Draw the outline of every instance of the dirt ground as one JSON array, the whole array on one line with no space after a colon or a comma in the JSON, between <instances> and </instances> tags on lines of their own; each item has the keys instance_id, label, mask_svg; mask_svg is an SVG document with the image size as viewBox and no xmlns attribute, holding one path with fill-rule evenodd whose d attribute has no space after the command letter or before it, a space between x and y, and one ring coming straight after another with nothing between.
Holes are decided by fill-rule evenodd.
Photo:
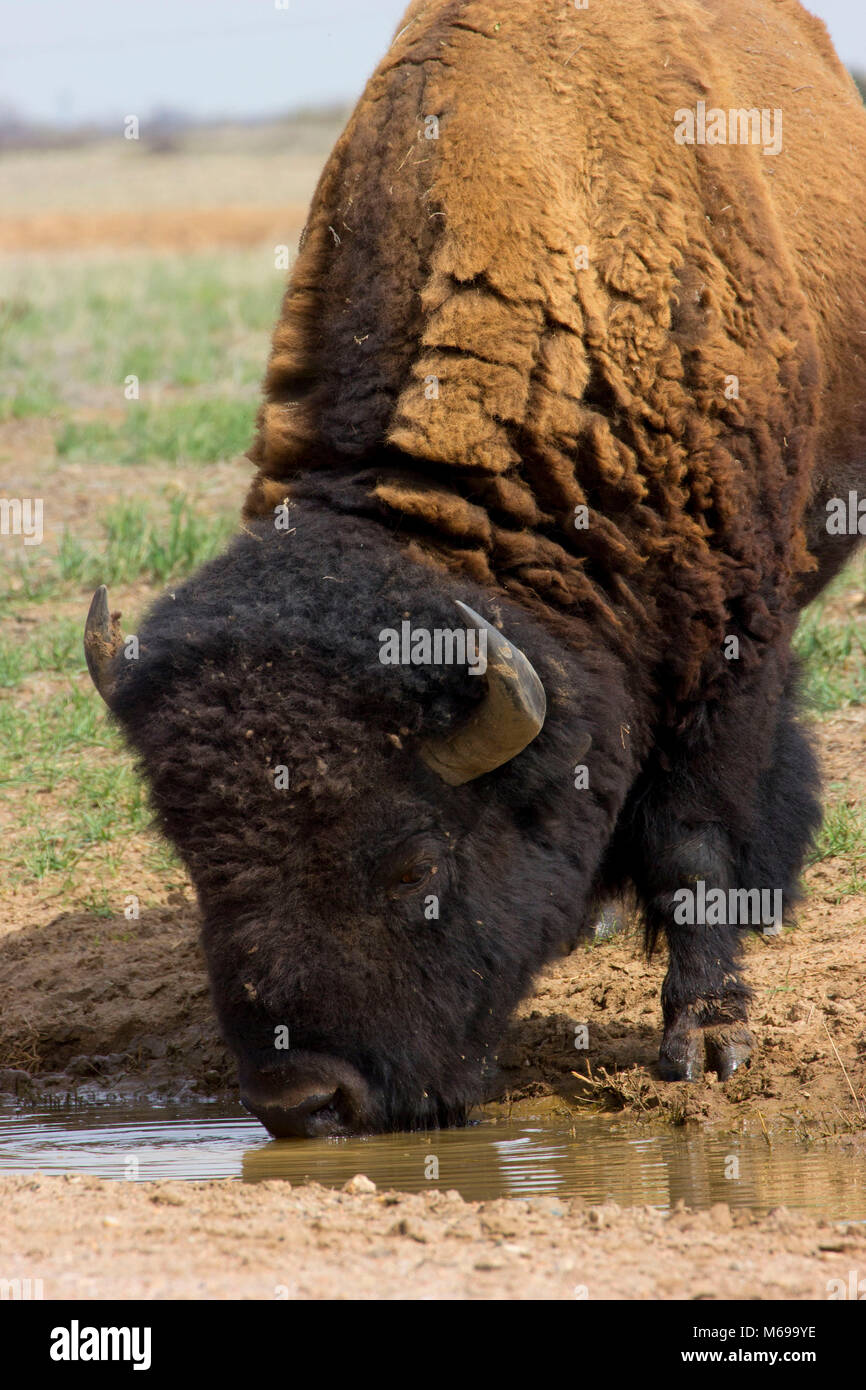
<instances>
[{"instance_id":1,"label":"dirt ground","mask_svg":"<svg viewBox=\"0 0 866 1390\"><path fill-rule=\"evenodd\" d=\"M818 1300L851 1283L851 1271L866 1283L866 1229L861 1225L824 1223L781 1209L760 1220L720 1204L703 1213L595 1206L548 1197L467 1204L457 1193L379 1194L366 1179L353 1179L347 1192L270 1180L250 1186L232 1182L132 1184L79 1176L52 1178L38 1175L0 1179L3 1228L0 1237L0 1272L5 1277L42 1278L44 1298L461 1299L675 1299Z\"/></svg>"}]
</instances>

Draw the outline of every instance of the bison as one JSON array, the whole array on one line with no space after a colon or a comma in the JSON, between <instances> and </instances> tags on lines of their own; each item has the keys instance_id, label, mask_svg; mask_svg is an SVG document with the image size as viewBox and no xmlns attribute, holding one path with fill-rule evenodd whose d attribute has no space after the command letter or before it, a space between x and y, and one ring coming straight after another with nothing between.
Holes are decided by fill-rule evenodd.
<instances>
[{"instance_id":1,"label":"bison","mask_svg":"<svg viewBox=\"0 0 866 1390\"><path fill-rule=\"evenodd\" d=\"M666 937L661 1077L730 1076L752 1049L739 955L745 931L790 918L803 859L820 818L816 761L797 718L797 671L790 644L800 610L840 568L858 537L826 526L828 506L866 482L866 114L821 25L794 0L649 0L577 7L562 0L415 0L324 168L276 329L251 458L256 468L241 532L225 553L157 602L131 645L98 590L84 639L91 675L145 769L159 822L184 859L198 893L213 1001L249 1108L275 1136L320 1135L458 1123L496 1084L496 1050L512 1010L561 945L587 937L601 903L628 890L643 910L648 948Z\"/></svg>"}]
</instances>

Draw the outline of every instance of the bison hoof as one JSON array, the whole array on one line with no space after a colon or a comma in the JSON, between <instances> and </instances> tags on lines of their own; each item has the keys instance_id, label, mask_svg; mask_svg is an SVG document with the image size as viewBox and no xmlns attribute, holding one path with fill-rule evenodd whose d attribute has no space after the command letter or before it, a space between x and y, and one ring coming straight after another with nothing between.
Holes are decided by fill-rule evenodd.
<instances>
[{"instance_id":1,"label":"bison hoof","mask_svg":"<svg viewBox=\"0 0 866 1390\"><path fill-rule=\"evenodd\" d=\"M659 1068L662 1079L669 1081L697 1081L706 1070L715 1072L720 1082L728 1080L738 1068L748 1063L753 1045L753 1040L747 1026L741 1022L703 1026L673 1027L666 1030L660 1051Z\"/></svg>"}]
</instances>

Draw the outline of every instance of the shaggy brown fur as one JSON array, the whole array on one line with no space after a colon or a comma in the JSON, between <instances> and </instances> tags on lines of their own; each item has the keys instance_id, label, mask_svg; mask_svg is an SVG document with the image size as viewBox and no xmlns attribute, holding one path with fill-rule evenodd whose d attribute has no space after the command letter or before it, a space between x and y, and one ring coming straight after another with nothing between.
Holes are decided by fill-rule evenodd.
<instances>
[{"instance_id":1,"label":"shaggy brown fur","mask_svg":"<svg viewBox=\"0 0 866 1390\"><path fill-rule=\"evenodd\" d=\"M866 205L866 114L823 29L795 0L609 0L582 11L560 0L416 0L324 170L275 336L253 458L258 468L245 513L264 516L288 493L326 495L338 509L376 515L433 559L514 597L564 634L562 614L586 616L628 654L636 633L671 704L705 699L723 679L723 638L735 632L747 668L844 557L845 545L826 536L824 501L862 483L866 441L866 217L851 212ZM711 106L783 109L783 150L774 157L756 146L679 145L674 141L675 111ZM575 529L575 506L589 507L589 528ZM429 115L439 118L439 139L424 138ZM739 377L739 399L725 399L730 376ZM587 248L587 269L575 268L577 247Z\"/></svg>"},{"instance_id":2,"label":"shaggy brown fur","mask_svg":"<svg viewBox=\"0 0 866 1390\"><path fill-rule=\"evenodd\" d=\"M693 1079L705 1066L723 1081L748 1060L752 1043L738 955L747 921L679 917L682 889L778 895L773 921L790 918L800 869L820 817L815 759L796 717L796 670L789 646L798 608L836 569L857 538L827 536L825 500L864 486L865 437L866 116L821 27L792 0L593 0L585 12L562 0L418 0L325 169L275 339L257 440L247 535L159 602L139 630L140 660L117 654L99 683L143 763L162 825L183 856L200 896L214 1005L238 1061L244 1103L278 1136L456 1123L489 1086L506 1018L554 950L588 936L599 900L634 890L650 945L663 932L668 946L659 1065L663 1079ZM490 617L531 661L548 694L545 726L519 755L453 787L423 757L433 742L472 726L491 690L458 667L381 663L383 631L404 618L428 632L455 622L455 599ZM700 101L724 110L767 109L783 149L676 143L675 126ZM285 530L268 513L289 493L296 499Z\"/></svg>"}]
</instances>

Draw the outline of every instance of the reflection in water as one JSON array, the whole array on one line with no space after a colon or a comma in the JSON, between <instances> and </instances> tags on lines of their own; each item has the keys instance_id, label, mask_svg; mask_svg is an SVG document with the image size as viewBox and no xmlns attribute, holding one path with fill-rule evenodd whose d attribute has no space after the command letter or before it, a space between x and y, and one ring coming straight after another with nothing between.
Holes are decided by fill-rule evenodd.
<instances>
[{"instance_id":1,"label":"reflection in water","mask_svg":"<svg viewBox=\"0 0 866 1390\"><path fill-rule=\"evenodd\" d=\"M183 1106L89 1106L29 1113L0 1110L0 1173L38 1171L53 1173L76 1171L112 1178L242 1178L248 1181L279 1178L337 1187L362 1172L381 1188L458 1190L466 1199L543 1196L670 1208L678 1199L697 1209L721 1202L762 1213L780 1204L837 1219L866 1220L866 1163L856 1154L779 1138L769 1147L763 1136L726 1135L700 1129L651 1130L604 1116L538 1120L485 1118L469 1129L336 1140L272 1141L240 1108L191 1103Z\"/></svg>"}]
</instances>

